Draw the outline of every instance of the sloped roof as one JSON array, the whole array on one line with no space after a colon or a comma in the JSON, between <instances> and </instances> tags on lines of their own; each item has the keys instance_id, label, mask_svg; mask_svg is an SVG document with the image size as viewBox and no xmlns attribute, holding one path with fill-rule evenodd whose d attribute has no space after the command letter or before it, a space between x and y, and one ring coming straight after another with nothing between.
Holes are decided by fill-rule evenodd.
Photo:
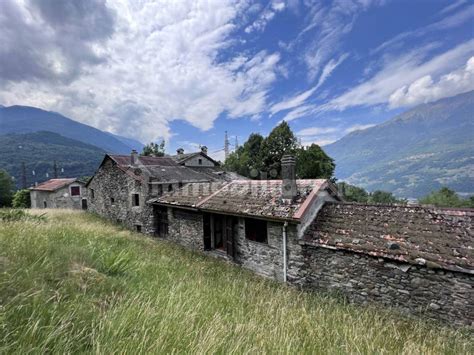
<instances>
[{"instance_id":1,"label":"sloped roof","mask_svg":"<svg viewBox=\"0 0 474 355\"><path fill-rule=\"evenodd\" d=\"M169 156L162 157L138 156L138 161L136 166L131 166L131 159L130 155L110 155L106 154L101 164L101 167L108 158L115 162L117 167L130 177L142 183L149 180L157 182L181 182L185 183L192 182L217 181L230 181L236 178L235 174L225 172L217 168L208 168L200 167L198 168L188 167L181 165ZM94 176L87 182L86 186L91 182Z\"/></svg>"},{"instance_id":2,"label":"sloped roof","mask_svg":"<svg viewBox=\"0 0 474 355\"><path fill-rule=\"evenodd\" d=\"M178 165L174 160L169 157L162 157L142 156L138 156L139 165L150 166L174 166ZM115 161L118 165L125 166L129 166L131 163L131 155L109 155L110 158Z\"/></svg>"},{"instance_id":3,"label":"sloped roof","mask_svg":"<svg viewBox=\"0 0 474 355\"><path fill-rule=\"evenodd\" d=\"M77 181L77 179L75 178L61 178L59 179L51 179L44 182L34 187L30 188L30 190L41 191L46 191L53 192L61 188Z\"/></svg>"},{"instance_id":4,"label":"sloped roof","mask_svg":"<svg viewBox=\"0 0 474 355\"><path fill-rule=\"evenodd\" d=\"M474 209L456 210L452 211L448 210L432 209L420 206L390 206L336 203L326 203L306 231L303 240L305 244L334 249L348 250L354 252L401 261L413 264L425 265L474 274L474 237L471 229L474 216Z\"/></svg>"},{"instance_id":5,"label":"sloped roof","mask_svg":"<svg viewBox=\"0 0 474 355\"><path fill-rule=\"evenodd\" d=\"M178 154L167 156L172 159L178 163L181 164L190 159L193 157L200 155L211 161L216 165L220 165L219 163L203 152L199 150L199 152L186 153L180 154Z\"/></svg>"},{"instance_id":6,"label":"sloped roof","mask_svg":"<svg viewBox=\"0 0 474 355\"><path fill-rule=\"evenodd\" d=\"M319 191L331 188L330 183L323 179L306 179L297 181L298 196L290 203L281 200L282 180L235 180L226 184L207 183L203 184L191 184L180 189L166 194L149 202L153 203L195 208L208 211L251 216L270 219L299 220L302 216L307 206L304 202L311 196L317 195Z\"/></svg>"}]
</instances>

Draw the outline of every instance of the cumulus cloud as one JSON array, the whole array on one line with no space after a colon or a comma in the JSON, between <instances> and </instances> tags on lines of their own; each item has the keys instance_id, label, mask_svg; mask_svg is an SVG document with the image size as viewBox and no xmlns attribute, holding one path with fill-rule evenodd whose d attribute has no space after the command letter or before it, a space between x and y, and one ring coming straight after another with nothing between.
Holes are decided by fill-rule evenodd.
<instances>
[{"instance_id":1,"label":"cumulus cloud","mask_svg":"<svg viewBox=\"0 0 474 355\"><path fill-rule=\"evenodd\" d=\"M94 0L56 2L51 0L18 3L5 0L0 3L0 38L3 42L0 48L0 76L4 81L0 89L0 102L7 105L20 103L57 111L77 120L115 133L137 137L145 141L172 136L168 126L172 120L181 119L203 130L211 128L215 120L223 114L234 117L259 115L266 107L267 93L276 78L280 54L263 51L222 59L219 54L234 44L231 36L239 26L249 5L245 2L223 1L160 1L126 2ZM277 4L273 11L280 10Z\"/></svg>"},{"instance_id":2,"label":"cumulus cloud","mask_svg":"<svg viewBox=\"0 0 474 355\"><path fill-rule=\"evenodd\" d=\"M411 106L423 103L432 102L444 97L451 96L466 92L474 89L474 55L467 62L464 67L441 76L438 81L434 81L431 75L427 75L420 78L408 85L405 85L398 89L390 96L389 101L390 107L394 108L402 106Z\"/></svg>"},{"instance_id":3,"label":"cumulus cloud","mask_svg":"<svg viewBox=\"0 0 474 355\"><path fill-rule=\"evenodd\" d=\"M2 0L0 4L0 55L0 79L11 81L30 80L34 79L65 82L73 80L89 65L98 64L106 60L99 49L114 31L115 15L114 11L106 6L105 1L100 0L67 1L39 0L20 3L8 0Z\"/></svg>"},{"instance_id":4,"label":"cumulus cloud","mask_svg":"<svg viewBox=\"0 0 474 355\"><path fill-rule=\"evenodd\" d=\"M426 76L436 76L441 75L457 67L466 61L474 52L474 40L470 40L451 49L428 60L425 59L429 52L436 47L432 45L426 46L402 55L398 57L387 57L387 61L380 71L376 73L373 77L347 91L341 95L331 100L323 109L332 109L343 110L349 107L360 106L369 106L389 103L391 95L402 87L410 85L415 81Z\"/></svg>"}]
</instances>

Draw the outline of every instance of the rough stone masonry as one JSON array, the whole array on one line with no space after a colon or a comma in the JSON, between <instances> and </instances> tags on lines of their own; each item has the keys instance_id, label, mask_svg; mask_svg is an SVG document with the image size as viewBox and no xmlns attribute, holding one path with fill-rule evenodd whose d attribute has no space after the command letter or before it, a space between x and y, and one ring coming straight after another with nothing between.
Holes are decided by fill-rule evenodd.
<instances>
[{"instance_id":1,"label":"rough stone masonry","mask_svg":"<svg viewBox=\"0 0 474 355\"><path fill-rule=\"evenodd\" d=\"M474 274L472 266L473 256L473 237L472 220L474 210L448 210L406 206L386 206L327 203L310 227L301 243L303 247L304 267L300 275L306 288L320 290L333 290L343 294L349 301L362 304L375 303L395 308L410 314L420 314L452 324L474 326Z\"/></svg>"}]
</instances>

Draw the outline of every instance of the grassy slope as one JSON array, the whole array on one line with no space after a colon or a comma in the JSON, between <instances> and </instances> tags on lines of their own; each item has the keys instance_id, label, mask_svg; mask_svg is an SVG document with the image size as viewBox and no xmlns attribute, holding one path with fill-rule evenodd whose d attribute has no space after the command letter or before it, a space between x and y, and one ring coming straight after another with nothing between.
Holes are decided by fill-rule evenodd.
<instances>
[{"instance_id":1,"label":"grassy slope","mask_svg":"<svg viewBox=\"0 0 474 355\"><path fill-rule=\"evenodd\" d=\"M472 338L469 334L399 317L385 310L352 306L329 296L303 293L258 277L240 268L180 248L165 242L155 241L118 228L82 212L47 211L47 221L0 222L0 353L19 352L110 352L201 353L211 352L348 353L390 352L395 353L473 353Z\"/></svg>"}]
</instances>

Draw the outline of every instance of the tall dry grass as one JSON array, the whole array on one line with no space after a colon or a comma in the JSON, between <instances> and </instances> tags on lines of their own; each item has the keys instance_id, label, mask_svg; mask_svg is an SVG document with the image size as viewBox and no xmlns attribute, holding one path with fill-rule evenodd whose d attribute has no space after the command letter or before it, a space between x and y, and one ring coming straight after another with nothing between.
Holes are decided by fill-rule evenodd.
<instances>
[{"instance_id":1,"label":"tall dry grass","mask_svg":"<svg viewBox=\"0 0 474 355\"><path fill-rule=\"evenodd\" d=\"M30 218L14 221L0 221L0 353L285 353L337 354L346 353L393 353L428 354L441 353L462 354L474 353L472 332L445 328L419 320L408 320L386 310L348 305L336 298L325 295L309 294L258 277L238 267L191 252L165 242L156 241L120 228L87 213L48 209L45 220Z\"/></svg>"}]
</instances>

